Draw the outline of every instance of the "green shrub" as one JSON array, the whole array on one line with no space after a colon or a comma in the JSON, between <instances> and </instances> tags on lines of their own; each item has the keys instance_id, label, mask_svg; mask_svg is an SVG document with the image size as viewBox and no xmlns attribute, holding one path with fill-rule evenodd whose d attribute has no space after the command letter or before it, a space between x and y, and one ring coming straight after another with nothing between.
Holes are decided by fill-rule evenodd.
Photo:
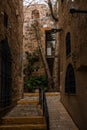
<instances>
[{"instance_id":1,"label":"green shrub","mask_svg":"<svg viewBox=\"0 0 87 130\"><path fill-rule=\"evenodd\" d=\"M29 88L29 91L30 89L33 93L35 90L36 89L39 87L43 87L44 90L48 90L47 89L48 84L47 77L46 75L42 75L38 76L32 76L26 81L25 82L25 87Z\"/></svg>"}]
</instances>

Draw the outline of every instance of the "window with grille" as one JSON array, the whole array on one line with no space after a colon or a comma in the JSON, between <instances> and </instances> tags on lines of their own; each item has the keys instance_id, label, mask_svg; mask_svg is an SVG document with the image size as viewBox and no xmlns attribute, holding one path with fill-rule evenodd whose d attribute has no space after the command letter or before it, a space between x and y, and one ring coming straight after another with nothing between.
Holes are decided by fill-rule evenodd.
<instances>
[{"instance_id":1,"label":"window with grille","mask_svg":"<svg viewBox=\"0 0 87 130\"><path fill-rule=\"evenodd\" d=\"M11 92L12 88L12 80L11 76L12 70L11 55L8 43L8 40L6 39L2 41L1 40L0 47L0 106L3 107L9 106L11 103L11 98L12 90Z\"/></svg>"},{"instance_id":2,"label":"window with grille","mask_svg":"<svg viewBox=\"0 0 87 130\"><path fill-rule=\"evenodd\" d=\"M4 25L7 29L8 25L8 16L4 11Z\"/></svg>"},{"instance_id":3,"label":"window with grille","mask_svg":"<svg viewBox=\"0 0 87 130\"><path fill-rule=\"evenodd\" d=\"M46 56L50 57L55 55L55 47L56 41L56 37L55 33L54 33L49 30L50 31L46 31Z\"/></svg>"},{"instance_id":4,"label":"window with grille","mask_svg":"<svg viewBox=\"0 0 87 130\"><path fill-rule=\"evenodd\" d=\"M68 56L71 52L71 39L70 32L68 32L66 36L66 56Z\"/></svg>"},{"instance_id":5,"label":"window with grille","mask_svg":"<svg viewBox=\"0 0 87 130\"><path fill-rule=\"evenodd\" d=\"M75 94L76 92L76 88L75 77L74 70L71 64L69 64L67 68L65 80L65 91L66 93Z\"/></svg>"}]
</instances>

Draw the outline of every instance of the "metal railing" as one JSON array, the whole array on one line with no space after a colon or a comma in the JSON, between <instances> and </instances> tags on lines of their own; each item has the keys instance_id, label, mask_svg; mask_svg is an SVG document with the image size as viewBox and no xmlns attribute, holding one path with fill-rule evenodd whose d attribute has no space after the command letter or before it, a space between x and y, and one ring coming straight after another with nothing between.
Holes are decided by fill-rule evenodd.
<instances>
[{"instance_id":1,"label":"metal railing","mask_svg":"<svg viewBox=\"0 0 87 130\"><path fill-rule=\"evenodd\" d=\"M47 130L50 130L49 125L49 116L47 103L46 98L45 90L43 90L43 87L39 87L39 104L41 105L43 113L43 116L45 116L47 126Z\"/></svg>"}]
</instances>

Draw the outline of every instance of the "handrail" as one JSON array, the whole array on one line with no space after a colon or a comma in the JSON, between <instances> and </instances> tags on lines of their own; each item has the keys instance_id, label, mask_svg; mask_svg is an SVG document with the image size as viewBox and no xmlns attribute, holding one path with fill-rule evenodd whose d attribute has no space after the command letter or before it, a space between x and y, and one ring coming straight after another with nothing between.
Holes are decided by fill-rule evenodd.
<instances>
[{"instance_id":1,"label":"handrail","mask_svg":"<svg viewBox=\"0 0 87 130\"><path fill-rule=\"evenodd\" d=\"M46 119L47 129L48 130L50 130L49 125L49 116L47 103L46 98L45 89L44 91L42 87L39 87L39 104L41 105L43 112L43 117L44 115Z\"/></svg>"}]
</instances>

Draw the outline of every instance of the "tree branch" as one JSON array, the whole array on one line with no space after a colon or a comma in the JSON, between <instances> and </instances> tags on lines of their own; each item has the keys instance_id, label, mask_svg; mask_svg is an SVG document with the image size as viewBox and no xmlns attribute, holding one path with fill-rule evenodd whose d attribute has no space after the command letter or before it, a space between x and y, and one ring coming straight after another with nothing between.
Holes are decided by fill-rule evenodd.
<instances>
[{"instance_id":1,"label":"tree branch","mask_svg":"<svg viewBox=\"0 0 87 130\"><path fill-rule=\"evenodd\" d=\"M58 19L54 14L52 4L51 0L48 0L48 4L51 12L52 17L57 23Z\"/></svg>"}]
</instances>

